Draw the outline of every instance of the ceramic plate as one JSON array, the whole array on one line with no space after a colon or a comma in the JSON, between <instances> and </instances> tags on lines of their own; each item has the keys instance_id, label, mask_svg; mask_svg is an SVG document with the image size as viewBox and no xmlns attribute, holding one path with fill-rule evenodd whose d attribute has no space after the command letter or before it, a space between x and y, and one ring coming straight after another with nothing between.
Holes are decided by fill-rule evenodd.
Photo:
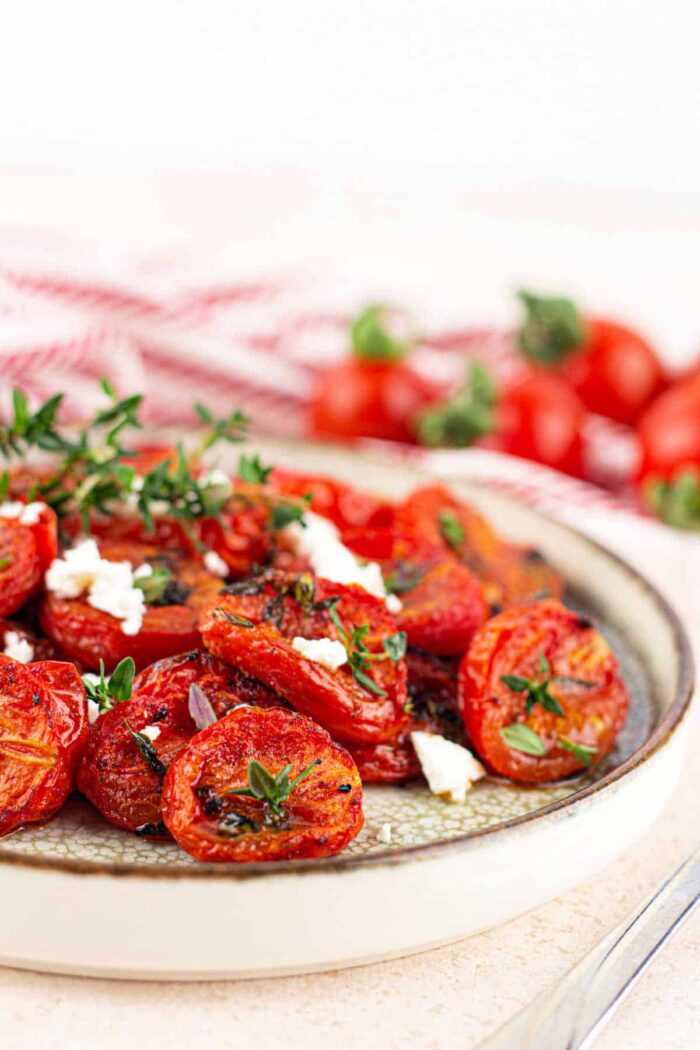
<instances>
[{"instance_id":1,"label":"ceramic plate","mask_svg":"<svg viewBox=\"0 0 700 1050\"><path fill-rule=\"evenodd\" d=\"M592 775L563 785L526 789L492 781L478 783L463 806L436 800L423 785L365 789L365 829L340 857L322 861L234 867L197 864L173 845L148 842L110 827L77 796L52 822L10 835L0 843L0 963L42 970L139 978L184 979L290 973L345 966L413 952L447 942L510 919L582 881L626 849L652 822L669 799L679 771L685 733L682 720L691 692L692 667L688 643L674 613L652 587L621 560L570 529L550 521L502 493L462 482L452 485L456 493L474 502L509 539L536 544L568 581L567 602L594 617L616 651L632 695L631 715L614 753ZM303 470L323 471L395 498L425 479L419 472L343 451L315 446L258 442L264 458ZM385 821L394 829L391 847L381 844L376 834Z\"/></svg>"}]
</instances>

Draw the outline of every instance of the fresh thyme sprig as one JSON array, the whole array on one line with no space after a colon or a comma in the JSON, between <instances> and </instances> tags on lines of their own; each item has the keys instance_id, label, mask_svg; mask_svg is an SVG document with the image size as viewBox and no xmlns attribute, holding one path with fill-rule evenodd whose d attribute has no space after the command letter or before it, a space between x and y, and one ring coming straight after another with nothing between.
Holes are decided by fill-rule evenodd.
<instances>
[{"instance_id":1,"label":"fresh thyme sprig","mask_svg":"<svg viewBox=\"0 0 700 1050\"><path fill-rule=\"evenodd\" d=\"M309 775L315 767L321 763L321 759L315 759L290 782L289 776L292 766L289 762L277 775L271 774L258 760L252 760L247 766L248 788L231 789L227 794L251 797L265 802L272 811L275 816L279 818L284 816L283 804L300 781Z\"/></svg>"},{"instance_id":2,"label":"fresh thyme sprig","mask_svg":"<svg viewBox=\"0 0 700 1050\"><path fill-rule=\"evenodd\" d=\"M74 513L80 514L87 532L91 512L111 513L117 503L136 510L150 529L156 509L184 521L220 513L230 494L227 487L213 483L198 467L202 455L219 443L234 443L244 439L248 420L239 410L217 420L203 404L195 405L198 416L209 427L195 449L188 453L179 445L175 459L168 459L139 477L135 467L124 460L134 453L122 444L124 431L142 428L139 413L142 395L119 398L109 382L103 378L101 386L109 401L71 439L56 430L57 415L63 395L55 395L31 415L25 394L18 390L13 391L13 419L0 429L0 454L6 459L21 458L34 448L56 453L59 457L54 470L39 478L29 491L29 499L42 499L61 517ZM2 480L6 489L9 485L9 477Z\"/></svg>"},{"instance_id":3,"label":"fresh thyme sprig","mask_svg":"<svg viewBox=\"0 0 700 1050\"><path fill-rule=\"evenodd\" d=\"M330 616L340 635L341 640L345 647L351 672L356 681L369 691L378 696L387 697L386 691L376 684L367 673L372 662L387 660L398 662L405 656L407 644L406 632L398 632L383 640L383 652L375 653L369 650L364 641L370 630L369 623L347 628L343 622L337 610L337 602L341 599L336 599L329 607Z\"/></svg>"},{"instance_id":4,"label":"fresh thyme sprig","mask_svg":"<svg viewBox=\"0 0 700 1050\"><path fill-rule=\"evenodd\" d=\"M596 684L590 681L576 678L569 676L552 674L550 665L544 653L540 650L538 658L539 669L544 678L539 682L532 678L509 674L501 676L500 680L513 691L525 693L526 713L529 715L536 704L540 704L544 709L560 716L564 716L564 711L559 702L550 692L550 686L553 681L587 688L591 688Z\"/></svg>"},{"instance_id":5,"label":"fresh thyme sprig","mask_svg":"<svg viewBox=\"0 0 700 1050\"><path fill-rule=\"evenodd\" d=\"M103 714L113 708L115 704L130 699L135 671L135 665L132 657L126 657L117 666L109 678L105 674L104 660L100 659L99 666L99 677L91 675L85 675L82 680L86 690L87 697L98 705L99 713Z\"/></svg>"}]
</instances>

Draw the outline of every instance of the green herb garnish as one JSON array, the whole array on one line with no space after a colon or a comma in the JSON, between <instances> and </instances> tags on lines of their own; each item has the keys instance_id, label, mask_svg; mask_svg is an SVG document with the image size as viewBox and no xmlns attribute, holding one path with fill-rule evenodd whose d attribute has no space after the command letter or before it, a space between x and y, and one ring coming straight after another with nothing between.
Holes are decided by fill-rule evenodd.
<instances>
[{"instance_id":1,"label":"green herb garnish","mask_svg":"<svg viewBox=\"0 0 700 1050\"><path fill-rule=\"evenodd\" d=\"M572 753L583 765L589 766L598 749L595 747L574 742L566 737L562 736L558 738L557 746Z\"/></svg>"},{"instance_id":2,"label":"green herb garnish","mask_svg":"<svg viewBox=\"0 0 700 1050\"><path fill-rule=\"evenodd\" d=\"M314 768L321 763L321 759L316 759L311 763L290 782L289 773L293 766L289 763L276 775L272 774L260 763L256 760L252 760L247 766L248 788L231 789L227 794L251 797L265 802L270 808L277 818L284 815L283 804L300 781L309 775Z\"/></svg>"},{"instance_id":3,"label":"green herb garnish","mask_svg":"<svg viewBox=\"0 0 700 1050\"><path fill-rule=\"evenodd\" d=\"M292 523L297 522L304 527L305 523L303 518L304 508L297 504L289 502L277 502L272 504L269 525L270 531L276 531L284 528Z\"/></svg>"},{"instance_id":4,"label":"green herb garnish","mask_svg":"<svg viewBox=\"0 0 700 1050\"><path fill-rule=\"evenodd\" d=\"M269 475L273 469L273 466L265 467L261 463L258 453L251 456L241 455L239 460L238 469L238 474L242 481L253 484L264 484L267 480Z\"/></svg>"},{"instance_id":5,"label":"green herb garnish","mask_svg":"<svg viewBox=\"0 0 700 1050\"><path fill-rule=\"evenodd\" d=\"M158 756L158 754L151 740L146 736L141 733L134 732L126 719L123 721L141 754L151 769L156 773L161 776L165 775L167 769Z\"/></svg>"},{"instance_id":6,"label":"green herb garnish","mask_svg":"<svg viewBox=\"0 0 700 1050\"><path fill-rule=\"evenodd\" d=\"M370 630L369 623L347 628L343 622L337 610L338 597L329 607L330 616L340 635L340 639L345 647L351 672L356 681L369 691L379 696L387 696L387 692L377 685L367 673L372 663L388 659L394 662L400 661L405 655L407 644L406 632L398 632L384 639L382 653L375 653L368 649L364 641Z\"/></svg>"},{"instance_id":7,"label":"green herb garnish","mask_svg":"<svg viewBox=\"0 0 700 1050\"><path fill-rule=\"evenodd\" d=\"M513 723L500 729L502 737L508 746L529 755L540 757L547 753L547 746L540 736L527 726L521 723Z\"/></svg>"},{"instance_id":8,"label":"green herb garnish","mask_svg":"<svg viewBox=\"0 0 700 1050\"><path fill-rule=\"evenodd\" d=\"M104 660L100 659L99 664L99 680L95 683L88 675L82 678L88 698L98 705L99 713L103 714L112 708L116 703L125 701L131 698L135 667L134 660L130 657L126 657L117 666L109 678L105 674Z\"/></svg>"},{"instance_id":9,"label":"green herb garnish","mask_svg":"<svg viewBox=\"0 0 700 1050\"><path fill-rule=\"evenodd\" d=\"M150 604L162 602L167 590L174 583L174 576L166 567L159 565L153 565L151 573L138 576L134 581L134 587L143 591L145 603Z\"/></svg>"},{"instance_id":10,"label":"green herb garnish","mask_svg":"<svg viewBox=\"0 0 700 1050\"><path fill-rule=\"evenodd\" d=\"M540 704L543 708L560 716L564 716L564 711L557 699L550 693L549 688L553 678L550 673L551 668L543 652L539 651L539 669L545 677L540 682L517 675L508 674L500 676L500 680L514 692L525 692L526 713L529 715L536 704Z\"/></svg>"},{"instance_id":11,"label":"green herb garnish","mask_svg":"<svg viewBox=\"0 0 700 1050\"><path fill-rule=\"evenodd\" d=\"M0 559L0 571L6 569L12 562L11 556L7 556Z\"/></svg>"},{"instance_id":12,"label":"green herb garnish","mask_svg":"<svg viewBox=\"0 0 700 1050\"><path fill-rule=\"evenodd\" d=\"M231 613L226 610L220 608L216 610L216 614L221 618L223 618L233 625L244 628L251 629L256 626L254 622L242 616Z\"/></svg>"},{"instance_id":13,"label":"green herb garnish","mask_svg":"<svg viewBox=\"0 0 700 1050\"><path fill-rule=\"evenodd\" d=\"M441 535L447 544L454 549L459 547L463 542L465 538L464 530L453 511L445 509L440 512L439 517L439 526Z\"/></svg>"},{"instance_id":14,"label":"green herb garnish","mask_svg":"<svg viewBox=\"0 0 700 1050\"><path fill-rule=\"evenodd\" d=\"M430 563L415 565L409 562L401 560L396 563L392 572L385 577L385 584L387 592L400 595L416 587L420 584L431 567Z\"/></svg>"}]
</instances>

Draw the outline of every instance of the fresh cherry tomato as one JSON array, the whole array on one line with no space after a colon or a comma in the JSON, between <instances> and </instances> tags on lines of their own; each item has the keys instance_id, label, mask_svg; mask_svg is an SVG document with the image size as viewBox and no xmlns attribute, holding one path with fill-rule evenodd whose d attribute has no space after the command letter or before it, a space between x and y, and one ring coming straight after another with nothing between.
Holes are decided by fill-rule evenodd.
<instances>
[{"instance_id":1,"label":"fresh cherry tomato","mask_svg":"<svg viewBox=\"0 0 700 1050\"><path fill-rule=\"evenodd\" d=\"M644 501L659 517L675 526L700 530L700 381L691 379L670 388L662 394L647 411L640 421L637 429L641 450L638 481Z\"/></svg>"},{"instance_id":2,"label":"fresh cherry tomato","mask_svg":"<svg viewBox=\"0 0 700 1050\"><path fill-rule=\"evenodd\" d=\"M110 614L91 607L85 598L65 599L48 592L41 606L40 619L43 630L67 654L90 670L97 670L101 658L109 672L126 656L131 656L139 669L157 659L200 646L200 636L197 624L199 611L222 587L222 581L204 570L199 562L185 558L173 551L160 551L157 547L135 544L112 544L100 543L100 553L105 559L113 561L129 561L134 568L147 564L168 569L174 578L172 583L157 603L147 605L141 628L135 636L124 634L121 622Z\"/></svg>"},{"instance_id":3,"label":"fresh cherry tomato","mask_svg":"<svg viewBox=\"0 0 700 1050\"><path fill-rule=\"evenodd\" d=\"M524 292L520 295L526 309L526 318L518 333L521 349L532 360L547 367L555 367L573 387L588 410L632 426L664 386L666 381L658 356L648 340L635 330L616 321L583 315L571 300L560 298L543 298Z\"/></svg>"},{"instance_id":4,"label":"fresh cherry tomato","mask_svg":"<svg viewBox=\"0 0 700 1050\"><path fill-rule=\"evenodd\" d=\"M558 471L576 476L583 475L584 453L582 430L586 410L580 399L566 380L553 372L532 370L505 386L498 401L496 447L506 453L538 462Z\"/></svg>"},{"instance_id":5,"label":"fresh cherry tomato","mask_svg":"<svg viewBox=\"0 0 700 1050\"><path fill-rule=\"evenodd\" d=\"M302 474L275 468L268 479L272 489L285 495L308 500L309 507L312 511L329 519L341 530L390 525L393 517L393 506L388 502L361 490L328 477Z\"/></svg>"},{"instance_id":6,"label":"fresh cherry tomato","mask_svg":"<svg viewBox=\"0 0 700 1050\"><path fill-rule=\"evenodd\" d=\"M0 836L23 825L47 819L61 808L72 789L73 748L80 736L79 726L70 727L65 697L56 697L49 683L28 668L5 656L0 656ZM61 737L68 742L68 750L63 749Z\"/></svg>"},{"instance_id":7,"label":"fresh cherry tomato","mask_svg":"<svg viewBox=\"0 0 700 1050\"><path fill-rule=\"evenodd\" d=\"M279 709L240 708L199 733L171 764L165 777L163 793L163 819L179 846L200 861L229 862L272 861L330 856L339 852L358 834L363 824L361 779L349 753L331 740L329 734L303 715ZM249 771L251 762L263 768L269 782L283 780L292 790L276 792L277 803L263 795L250 793L256 782Z\"/></svg>"},{"instance_id":8,"label":"fresh cherry tomato","mask_svg":"<svg viewBox=\"0 0 700 1050\"><path fill-rule=\"evenodd\" d=\"M271 573L254 581L242 582L236 593L222 593L202 614L200 626L206 647L220 658L257 677L287 699L293 707L312 717L342 741L375 742L395 739L406 725L406 660L389 654L393 641L399 642L397 623L383 602L358 587L341 585L308 576L294 577L279 573ZM303 656L293 645L293 638L343 640L337 622L344 626L346 648L355 664L346 663L334 670ZM361 659L363 648L370 656L365 662Z\"/></svg>"},{"instance_id":9,"label":"fresh cherry tomato","mask_svg":"<svg viewBox=\"0 0 700 1050\"><path fill-rule=\"evenodd\" d=\"M480 583L471 571L463 565L442 545L430 545L397 528L381 529L348 530L343 536L345 543L359 556L377 561L380 565L389 591L395 593L401 602L401 608L395 614L400 629L406 632L409 644L440 655L461 654L466 648L477 627L484 621L488 612Z\"/></svg>"},{"instance_id":10,"label":"fresh cherry tomato","mask_svg":"<svg viewBox=\"0 0 700 1050\"><path fill-rule=\"evenodd\" d=\"M353 356L319 375L312 397L310 423L312 431L321 435L344 439L367 437L403 442L415 442L414 419L423 408L439 396L439 391L434 383L418 373L404 361L409 345L390 335L385 320L385 311L380 306L370 306L356 318L351 327Z\"/></svg>"},{"instance_id":11,"label":"fresh cherry tomato","mask_svg":"<svg viewBox=\"0 0 700 1050\"><path fill-rule=\"evenodd\" d=\"M491 771L521 783L554 781L580 771L609 754L626 718L630 698L618 670L617 660L605 640L588 621L553 599L510 609L489 620L476 635L459 669L460 704L468 737L477 753Z\"/></svg>"},{"instance_id":12,"label":"fresh cherry tomato","mask_svg":"<svg viewBox=\"0 0 700 1050\"><path fill-rule=\"evenodd\" d=\"M161 820L161 794L164 770L197 731L188 706L190 688L194 683L202 690L217 716L221 717L238 704L272 705L285 703L261 683L206 653L194 651L157 661L134 677L132 696L98 717L91 730L78 771L78 787L111 824L150 837L168 836ZM161 730L152 744L156 762L147 760L130 730L138 734L147 726L154 726Z\"/></svg>"},{"instance_id":13,"label":"fresh cherry tomato","mask_svg":"<svg viewBox=\"0 0 700 1050\"><path fill-rule=\"evenodd\" d=\"M518 604L546 597L560 597L562 590L562 581L537 550L508 543L493 530L484 517L467 504L455 497L446 486L437 483L416 489L396 510L396 528L426 543L450 553L477 577L481 584L486 601L493 612Z\"/></svg>"}]
</instances>

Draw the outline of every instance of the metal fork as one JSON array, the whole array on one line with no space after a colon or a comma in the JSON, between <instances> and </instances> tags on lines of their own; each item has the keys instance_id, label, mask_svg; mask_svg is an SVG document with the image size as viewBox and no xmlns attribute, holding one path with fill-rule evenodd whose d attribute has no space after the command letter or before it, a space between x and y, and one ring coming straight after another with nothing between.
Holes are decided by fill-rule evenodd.
<instances>
[{"instance_id":1,"label":"metal fork","mask_svg":"<svg viewBox=\"0 0 700 1050\"><path fill-rule=\"evenodd\" d=\"M480 1044L478 1050L570 1050L589 1047L656 954L690 915L700 901L700 847L672 874L662 883L644 903L599 943L550 990L546 991Z\"/></svg>"}]
</instances>

